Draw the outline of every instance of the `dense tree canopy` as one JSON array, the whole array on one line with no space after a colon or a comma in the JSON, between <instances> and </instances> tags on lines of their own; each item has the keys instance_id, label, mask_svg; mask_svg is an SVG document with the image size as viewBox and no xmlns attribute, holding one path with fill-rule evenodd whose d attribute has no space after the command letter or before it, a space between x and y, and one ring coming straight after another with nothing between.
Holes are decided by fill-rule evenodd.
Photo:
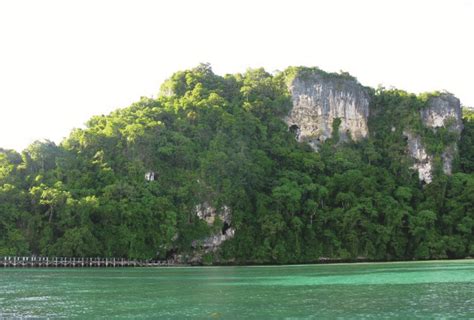
<instances>
[{"instance_id":1,"label":"dense tree canopy","mask_svg":"<svg viewBox=\"0 0 474 320\"><path fill-rule=\"evenodd\" d=\"M449 177L438 171L430 185L420 183L406 155L406 141L400 133L405 124L417 128L417 115L427 99L397 90L378 89L371 92L373 113L370 120L370 137L360 142L341 143L336 135L315 152L306 144L297 142L282 119L290 107L290 99L285 82L294 69L273 75L259 69L222 77L214 74L208 65L201 65L194 69L176 73L164 84L158 99L144 98L127 108L90 119L85 129L76 129L58 146L49 141L36 142L21 153L0 149L0 255L111 256L137 258L164 258L172 252L185 254L193 250L193 241L211 235L215 226L209 226L195 215L194 209L197 204L207 202L218 208L224 205L232 208L232 224L236 231L234 238L225 242L220 250L207 258L209 262L234 263L295 263L316 261L321 257L352 259L361 258L383 260L405 259L458 258L474 255L474 116L466 111L455 173ZM434 152L444 143L442 137L419 129ZM154 172L154 180L143 179L147 172Z\"/></svg>"}]
</instances>

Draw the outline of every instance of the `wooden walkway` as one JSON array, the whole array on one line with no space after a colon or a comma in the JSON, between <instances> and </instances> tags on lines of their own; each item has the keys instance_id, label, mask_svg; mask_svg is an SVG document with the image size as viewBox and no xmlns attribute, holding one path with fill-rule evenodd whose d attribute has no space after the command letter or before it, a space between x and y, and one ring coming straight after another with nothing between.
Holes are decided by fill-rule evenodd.
<instances>
[{"instance_id":1,"label":"wooden walkway","mask_svg":"<svg viewBox=\"0 0 474 320\"><path fill-rule=\"evenodd\" d=\"M131 260L120 258L104 258L96 257L98 258L70 257L45 257L33 256L27 257L5 256L0 256L0 267L77 267L153 267L172 266L176 265L173 261L143 260Z\"/></svg>"}]
</instances>

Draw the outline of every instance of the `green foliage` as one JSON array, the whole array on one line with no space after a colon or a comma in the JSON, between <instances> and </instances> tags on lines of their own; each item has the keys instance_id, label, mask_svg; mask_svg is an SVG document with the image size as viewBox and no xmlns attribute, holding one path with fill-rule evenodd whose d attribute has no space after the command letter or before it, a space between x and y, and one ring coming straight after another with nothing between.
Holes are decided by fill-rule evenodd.
<instances>
[{"instance_id":1,"label":"green foliage","mask_svg":"<svg viewBox=\"0 0 474 320\"><path fill-rule=\"evenodd\" d=\"M468 121L474 121L474 110L473 108L463 107L462 112L463 118L467 120Z\"/></svg>"},{"instance_id":2,"label":"green foliage","mask_svg":"<svg viewBox=\"0 0 474 320\"><path fill-rule=\"evenodd\" d=\"M208 64L177 73L164 83L158 99L144 98L128 107L109 114L91 118L86 129L76 129L58 146L48 141L34 143L22 153L0 149L0 255L37 254L67 256L109 256L139 258L166 258L175 253L190 257L204 238L220 232L227 226L218 217L211 226L198 218L194 211L197 205L208 202L217 209L227 205L232 211L231 227L235 229L235 237L225 242L219 251L202 253L203 263L289 263L314 262L323 257L338 259L362 258L383 260L450 257L458 258L473 254L474 202L474 124L472 114L466 111L460 145L459 171L449 178L439 173L429 186L421 186L406 154L405 129L420 135L426 147L438 157L445 148L457 139L448 129L428 130L421 125L420 112L426 105L430 95L417 96L398 90L372 90L370 137L358 143L338 143L341 118L333 121L333 135L316 153L306 145L297 142L282 119L291 106L287 83L297 77L310 77L316 73L323 77L342 81L355 79L347 74L330 74L315 68L290 68L274 76L261 69L249 70L244 74L216 76ZM153 173L154 180L145 180L146 173Z\"/></svg>"},{"instance_id":3,"label":"green foliage","mask_svg":"<svg viewBox=\"0 0 474 320\"><path fill-rule=\"evenodd\" d=\"M282 73L286 79L287 83L290 83L296 78L302 79L303 81L308 80L315 76L319 76L323 78L323 79L343 81L341 80L350 80L354 81L358 80L347 72L341 71L338 73L329 73L317 67L308 67L300 66L298 67L290 67L285 70Z\"/></svg>"},{"instance_id":4,"label":"green foliage","mask_svg":"<svg viewBox=\"0 0 474 320\"><path fill-rule=\"evenodd\" d=\"M467 173L474 173L474 110L465 108L463 110L463 123L464 129L461 135L460 144L459 143L460 158L459 163L462 170Z\"/></svg>"},{"instance_id":5,"label":"green foliage","mask_svg":"<svg viewBox=\"0 0 474 320\"><path fill-rule=\"evenodd\" d=\"M334 143L338 143L340 138L340 134L339 129L342 122L343 121L339 118L335 118L333 121L332 126L332 138Z\"/></svg>"}]
</instances>

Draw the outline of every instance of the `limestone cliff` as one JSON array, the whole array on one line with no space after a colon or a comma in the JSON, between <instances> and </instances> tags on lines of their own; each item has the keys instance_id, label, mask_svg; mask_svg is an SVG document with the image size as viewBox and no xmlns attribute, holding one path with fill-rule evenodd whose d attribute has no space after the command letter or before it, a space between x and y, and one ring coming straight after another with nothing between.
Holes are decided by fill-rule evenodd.
<instances>
[{"instance_id":1,"label":"limestone cliff","mask_svg":"<svg viewBox=\"0 0 474 320\"><path fill-rule=\"evenodd\" d=\"M463 128L462 119L462 111L459 99L448 93L443 93L439 95L431 97L428 101L427 106L420 111L421 121L423 126L435 131L442 127L447 128L450 132L454 133L459 137ZM407 137L408 151L409 155L413 158L414 162L412 168L418 171L420 181L428 183L432 182L433 159L433 155L428 154L420 136L413 134L410 130L406 130L402 133ZM441 155L443 173L450 175L452 171L452 163L457 153L457 143L454 142L447 146Z\"/></svg>"},{"instance_id":2,"label":"limestone cliff","mask_svg":"<svg viewBox=\"0 0 474 320\"><path fill-rule=\"evenodd\" d=\"M459 99L449 93L443 93L439 95L431 97L428 102L428 107L421 110L421 117L424 125L429 128L447 127L452 131L460 134L463 128L462 119L462 111Z\"/></svg>"},{"instance_id":3,"label":"limestone cliff","mask_svg":"<svg viewBox=\"0 0 474 320\"><path fill-rule=\"evenodd\" d=\"M407 138L408 154L414 161L412 168L418 172L419 180L428 183L432 182L433 156L428 154L424 145L421 140L420 136L413 133L409 130L403 131L403 135Z\"/></svg>"},{"instance_id":4,"label":"limestone cliff","mask_svg":"<svg viewBox=\"0 0 474 320\"><path fill-rule=\"evenodd\" d=\"M318 151L318 146L333 135L333 129L338 127L340 140L347 141L351 139L357 141L369 136L368 128L370 96L367 88L358 83L356 79L344 74L329 74L317 69L301 69L288 84L288 88L291 95L292 107L288 114L284 119L290 131L294 133L298 141L308 143L314 150ZM434 133L442 127L459 136L463 128L462 123L462 113L459 99L448 93L441 93L431 96L426 102L426 106L420 110L419 117L423 128L431 129ZM432 179L435 155L428 152L423 138L418 129L407 126L403 129L403 134L407 139L407 153L414 161L412 168L418 172L420 181L430 183ZM453 161L457 153L457 142L451 142L439 156L442 162L442 169L447 174L451 174ZM340 119L340 126L333 126L335 119ZM396 129L392 127L392 132Z\"/></svg>"},{"instance_id":5,"label":"limestone cliff","mask_svg":"<svg viewBox=\"0 0 474 320\"><path fill-rule=\"evenodd\" d=\"M352 77L340 75L326 74L316 70L297 75L289 84L289 89L292 98L293 106L285 120L290 130L294 132L298 140L308 142L316 151L319 144L332 136L333 122L337 117L342 121L339 127L340 139L345 142L350 138L356 141L365 138L368 134L369 96L367 90Z\"/></svg>"},{"instance_id":6,"label":"limestone cliff","mask_svg":"<svg viewBox=\"0 0 474 320\"><path fill-rule=\"evenodd\" d=\"M203 239L194 241L192 246L196 247L201 246L205 253L216 251L223 242L234 237L235 231L231 226L232 218L231 209L227 206L223 206L218 210L210 205L209 203L205 202L200 204L195 207L195 213L199 218L203 220L211 227L215 224L217 218L222 222L222 228L215 233Z\"/></svg>"}]
</instances>

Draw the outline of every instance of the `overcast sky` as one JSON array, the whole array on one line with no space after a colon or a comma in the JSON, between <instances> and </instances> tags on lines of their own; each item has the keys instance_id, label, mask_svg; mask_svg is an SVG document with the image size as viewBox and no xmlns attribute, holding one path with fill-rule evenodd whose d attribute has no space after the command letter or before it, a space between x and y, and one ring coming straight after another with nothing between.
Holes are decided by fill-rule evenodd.
<instances>
[{"instance_id":1,"label":"overcast sky","mask_svg":"<svg viewBox=\"0 0 474 320\"><path fill-rule=\"evenodd\" d=\"M456 94L465 105L474 106L474 5L472 0L421 1L316 0L266 1L260 0L216 1L206 0L132 1L0 0L0 147L21 150L36 139L48 139L59 142L75 127L81 127L92 115L108 113L117 108L127 106L141 96L156 95L162 82L174 72L195 66L201 62L209 62L217 74L243 72L248 68L264 67L269 71L281 70L291 65L317 66L328 71L349 71L365 85L393 86L412 92L430 91L444 89Z\"/></svg>"}]
</instances>

